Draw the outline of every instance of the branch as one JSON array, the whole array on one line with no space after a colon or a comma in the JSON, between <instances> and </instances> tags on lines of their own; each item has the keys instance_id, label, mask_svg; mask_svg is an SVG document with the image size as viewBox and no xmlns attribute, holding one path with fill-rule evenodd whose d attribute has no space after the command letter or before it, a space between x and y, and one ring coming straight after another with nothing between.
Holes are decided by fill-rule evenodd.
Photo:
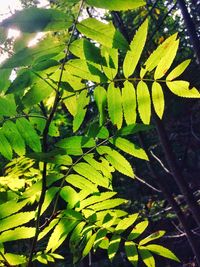
<instances>
[{"instance_id":1,"label":"branch","mask_svg":"<svg viewBox=\"0 0 200 267\"><path fill-rule=\"evenodd\" d=\"M75 21L74 22L70 37L67 44L67 48L65 52L65 56L61 66L61 71L59 79L58 85L54 102L52 109L46 122L46 124L43 133L42 151L47 153L48 149L48 134L50 125L52 121L57 110L57 108L61 99L60 96L60 89L65 63L66 63L69 51L69 47L71 42L76 28L76 24L78 23L78 19L80 15L83 6L84 0L82 0L80 4L79 10ZM40 197L38 207L36 222L36 230L35 234L30 251L30 253L27 267L32 267L32 260L35 249L37 243L38 237L40 230L40 216L42 208L43 203L45 198L46 191L46 187L47 167L47 163L45 162L43 163L42 180L42 188Z\"/></svg>"}]
</instances>

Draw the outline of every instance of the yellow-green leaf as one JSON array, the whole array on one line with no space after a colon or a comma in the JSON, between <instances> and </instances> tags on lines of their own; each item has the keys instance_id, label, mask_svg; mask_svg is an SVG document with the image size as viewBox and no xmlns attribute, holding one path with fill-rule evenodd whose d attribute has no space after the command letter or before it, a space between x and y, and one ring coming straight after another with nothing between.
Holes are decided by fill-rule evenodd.
<instances>
[{"instance_id":1,"label":"yellow-green leaf","mask_svg":"<svg viewBox=\"0 0 200 267\"><path fill-rule=\"evenodd\" d=\"M121 137L116 137L118 138L109 139L110 142L123 151L133 156L141 159L148 160L148 157L145 151L144 150L133 143L126 139Z\"/></svg>"},{"instance_id":2,"label":"yellow-green leaf","mask_svg":"<svg viewBox=\"0 0 200 267\"><path fill-rule=\"evenodd\" d=\"M97 148L97 152L101 155L106 154L106 159L112 164L114 168L123 174L128 176L132 178L134 178L134 174L131 166L129 162L118 152L114 150L109 147L105 146L101 146Z\"/></svg>"},{"instance_id":3,"label":"yellow-green leaf","mask_svg":"<svg viewBox=\"0 0 200 267\"><path fill-rule=\"evenodd\" d=\"M100 126L102 126L104 122L105 118L105 108L106 104L107 96L106 90L101 86L97 86L94 91L94 97L98 108L99 114L99 122Z\"/></svg>"},{"instance_id":4,"label":"yellow-green leaf","mask_svg":"<svg viewBox=\"0 0 200 267\"><path fill-rule=\"evenodd\" d=\"M108 256L110 260L111 261L112 261L116 254L119 248L120 240L121 242L121 237L118 235L113 235L110 241L108 249Z\"/></svg>"},{"instance_id":5,"label":"yellow-green leaf","mask_svg":"<svg viewBox=\"0 0 200 267\"><path fill-rule=\"evenodd\" d=\"M137 65L143 50L146 40L147 36L148 24L148 20L145 20L145 21L140 27L136 33L130 45L130 50L128 50L123 63L123 68L124 76L127 78L134 73L135 69Z\"/></svg>"},{"instance_id":6,"label":"yellow-green leaf","mask_svg":"<svg viewBox=\"0 0 200 267\"><path fill-rule=\"evenodd\" d=\"M110 83L108 89L107 94L108 108L108 112L111 120L113 124L117 126L118 129L120 129L122 125L123 117L122 108L121 93L119 88L114 86L114 83Z\"/></svg>"},{"instance_id":7,"label":"yellow-green leaf","mask_svg":"<svg viewBox=\"0 0 200 267\"><path fill-rule=\"evenodd\" d=\"M93 246L94 242L96 238L97 233L94 233L89 239L87 242L87 243L84 248L82 253L82 257L85 257L91 250Z\"/></svg>"},{"instance_id":8,"label":"yellow-green leaf","mask_svg":"<svg viewBox=\"0 0 200 267\"><path fill-rule=\"evenodd\" d=\"M145 238L140 241L139 245L143 245L154 240L162 237L165 233L165 231L164 231L158 230L160 231L157 231L151 234Z\"/></svg>"},{"instance_id":9,"label":"yellow-green leaf","mask_svg":"<svg viewBox=\"0 0 200 267\"><path fill-rule=\"evenodd\" d=\"M120 234L124 231L128 229L136 220L138 217L138 213L137 213L130 215L127 217L119 221L118 225L116 226L115 231L116 233Z\"/></svg>"},{"instance_id":10,"label":"yellow-green leaf","mask_svg":"<svg viewBox=\"0 0 200 267\"><path fill-rule=\"evenodd\" d=\"M180 261L173 252L166 248L162 246L154 244L150 244L150 245L145 246L145 248L156 254L166 258L168 258L175 261L180 262Z\"/></svg>"},{"instance_id":11,"label":"yellow-green leaf","mask_svg":"<svg viewBox=\"0 0 200 267\"><path fill-rule=\"evenodd\" d=\"M139 7L145 5L145 4L144 0L125 0L127 1L121 0L111 0L113 1L107 0L103 0L105 1L99 0L86 0L87 4L93 6L100 8L101 8L118 11L123 10L131 10Z\"/></svg>"},{"instance_id":12,"label":"yellow-green leaf","mask_svg":"<svg viewBox=\"0 0 200 267\"><path fill-rule=\"evenodd\" d=\"M200 98L200 92L196 89L198 88L192 87L191 89L189 88L190 86L189 82L180 80L177 81L167 82L167 85L169 89L170 89L172 93L181 97L190 98Z\"/></svg>"},{"instance_id":13,"label":"yellow-green leaf","mask_svg":"<svg viewBox=\"0 0 200 267\"><path fill-rule=\"evenodd\" d=\"M135 226L134 227L130 234L129 233L128 240L133 240L135 239L144 232L148 225L148 221L143 221L139 223Z\"/></svg>"},{"instance_id":14,"label":"yellow-green leaf","mask_svg":"<svg viewBox=\"0 0 200 267\"><path fill-rule=\"evenodd\" d=\"M174 43L177 37L177 33L174 34L165 40L162 44L158 46L156 50L152 53L150 55L144 64L144 68L141 68L140 77L143 78L147 71L151 71L157 66L161 59L167 52Z\"/></svg>"},{"instance_id":15,"label":"yellow-green leaf","mask_svg":"<svg viewBox=\"0 0 200 267\"><path fill-rule=\"evenodd\" d=\"M138 259L138 254L136 246L134 242L130 241L126 241L125 244L125 249L126 255L128 259L134 267L137 267Z\"/></svg>"},{"instance_id":16,"label":"yellow-green leaf","mask_svg":"<svg viewBox=\"0 0 200 267\"><path fill-rule=\"evenodd\" d=\"M168 75L166 79L167 81L171 81L173 80L182 74L190 63L192 61L189 59L184 61L183 62L173 69Z\"/></svg>"},{"instance_id":17,"label":"yellow-green leaf","mask_svg":"<svg viewBox=\"0 0 200 267\"><path fill-rule=\"evenodd\" d=\"M164 110L164 104L165 106L164 97L163 91L161 86L158 82L154 82L152 86L152 99L155 111L159 118L162 119L163 114Z\"/></svg>"},{"instance_id":18,"label":"yellow-green leaf","mask_svg":"<svg viewBox=\"0 0 200 267\"><path fill-rule=\"evenodd\" d=\"M140 246L141 247L138 247L139 252L142 259L144 263L147 267L155 267L155 260L152 254L144 247Z\"/></svg>"},{"instance_id":19,"label":"yellow-green leaf","mask_svg":"<svg viewBox=\"0 0 200 267\"><path fill-rule=\"evenodd\" d=\"M159 79L163 77L167 72L172 64L177 52L179 44L179 40L175 41L174 41L167 51L163 55L163 56L158 64L158 65L155 71L154 77L155 79Z\"/></svg>"},{"instance_id":20,"label":"yellow-green leaf","mask_svg":"<svg viewBox=\"0 0 200 267\"><path fill-rule=\"evenodd\" d=\"M0 129L0 154L1 154L6 158L9 160L13 159L12 158L12 149L9 143L4 134L2 129Z\"/></svg>"},{"instance_id":21,"label":"yellow-green leaf","mask_svg":"<svg viewBox=\"0 0 200 267\"><path fill-rule=\"evenodd\" d=\"M111 80L113 80L117 74L118 68L118 50L113 48L104 47L101 49L101 53L103 57L104 57L106 62L106 66L102 65L102 68L106 76Z\"/></svg>"},{"instance_id":22,"label":"yellow-green leaf","mask_svg":"<svg viewBox=\"0 0 200 267\"><path fill-rule=\"evenodd\" d=\"M133 85L133 84L128 81L126 81L124 82L124 86L122 89L122 104L124 113L124 117L127 124L127 125L134 124L136 121L136 96L135 89Z\"/></svg>"},{"instance_id":23,"label":"yellow-green leaf","mask_svg":"<svg viewBox=\"0 0 200 267\"><path fill-rule=\"evenodd\" d=\"M146 83L142 81L140 81L137 86L137 95L138 109L140 116L141 119L144 124L148 124L150 123L151 109L151 101L150 97L149 90Z\"/></svg>"}]
</instances>

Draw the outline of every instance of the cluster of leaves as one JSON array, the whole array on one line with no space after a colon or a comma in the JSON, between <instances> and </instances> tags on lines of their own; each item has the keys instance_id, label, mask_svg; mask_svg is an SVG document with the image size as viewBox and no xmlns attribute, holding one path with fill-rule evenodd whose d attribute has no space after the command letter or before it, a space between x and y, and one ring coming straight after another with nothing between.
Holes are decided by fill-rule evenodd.
<instances>
[{"instance_id":1,"label":"cluster of leaves","mask_svg":"<svg viewBox=\"0 0 200 267\"><path fill-rule=\"evenodd\" d=\"M23 36L24 45L14 47L15 53L1 65L0 72L9 79L11 71L15 68L16 78L9 84L5 83L1 89L0 102L1 107L0 114L0 154L12 163L6 167L12 168L12 172L6 172L0 183L2 191L12 192L0 205L0 241L1 245L0 262L12 265L22 264L28 262L28 250L26 255L18 255L5 252L3 244L23 239L34 238L39 229L38 242L45 239L45 249L39 249L32 259L46 264L63 257L55 252L67 238L74 263L80 261L93 249L95 251L98 247L108 250L108 258L112 261L122 243L129 261L136 267L140 256L146 266L155 266L153 253L178 261L177 257L168 249L156 244L148 243L164 235L164 231L159 231L144 238L140 237L148 226L147 220L135 223L140 217L138 213L130 215L117 207L126 203L125 199L114 197L117 193L113 190L112 183L113 172L117 171L123 175L134 178L132 166L121 152L148 161L145 151L129 140L129 136L141 131L150 129L151 105L161 119L164 111L163 83L177 96L199 99L200 95L196 88L189 89L189 82L175 79L183 73L190 61L186 60L169 72L177 52L179 42L176 34L169 37L149 56L140 69L136 71L147 38L148 28L148 20L141 25L129 46L125 38L111 23L107 24L93 18L73 22L73 18L56 9L42 9L31 7L15 14L1 23L1 28L16 27L23 32L31 34L40 31L48 32L36 46L30 47L26 46L27 36ZM86 0L87 5L114 10L128 10L144 5L144 0L130 0L100 1ZM98 113L98 119L94 114L90 127L83 127L87 112L92 112L95 102ZM74 24L83 37L74 40L66 30ZM60 197L65 202L63 210L57 207ZM33 227L31 223L38 220L38 212L41 225ZM68 37L67 55L64 50L66 46L65 41ZM45 193L43 203L39 197L41 193ZM58 122L60 112L65 120ZM25 167L22 163L22 156L26 156ZM44 213L50 218L43 222ZM68 51L74 56L69 59ZM10 182L13 177L18 181ZM78 5L81 1L72 1ZM138 77L132 76L138 71ZM48 138L44 133L48 129ZM56 31L63 34L52 34ZM63 106L67 113L63 114ZM11 167L17 162L16 168ZM44 177L47 182L44 186ZM123 59L123 65L119 64ZM29 171L27 166L32 167Z\"/></svg>"}]
</instances>

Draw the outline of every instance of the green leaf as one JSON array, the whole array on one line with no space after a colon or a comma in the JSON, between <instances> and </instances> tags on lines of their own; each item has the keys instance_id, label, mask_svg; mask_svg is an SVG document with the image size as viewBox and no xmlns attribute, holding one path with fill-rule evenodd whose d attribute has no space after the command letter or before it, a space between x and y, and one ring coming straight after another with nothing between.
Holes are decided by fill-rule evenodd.
<instances>
[{"instance_id":1,"label":"green leaf","mask_svg":"<svg viewBox=\"0 0 200 267\"><path fill-rule=\"evenodd\" d=\"M157 231L148 236L140 241L139 244L139 245L143 245L154 240L162 237L165 233L165 231L164 231L158 230L160 231Z\"/></svg>"},{"instance_id":2,"label":"green leaf","mask_svg":"<svg viewBox=\"0 0 200 267\"><path fill-rule=\"evenodd\" d=\"M123 151L133 156L141 159L148 160L148 157L145 151L141 148L136 145L128 140L121 137L119 137L115 138L109 139L110 142Z\"/></svg>"},{"instance_id":3,"label":"green leaf","mask_svg":"<svg viewBox=\"0 0 200 267\"><path fill-rule=\"evenodd\" d=\"M99 203L92 205L91 205L87 208L94 210L96 213L96 211L107 210L114 208L122 204L126 204L124 203L128 202L124 199L118 198L114 198L116 199L111 199L103 201Z\"/></svg>"},{"instance_id":4,"label":"green leaf","mask_svg":"<svg viewBox=\"0 0 200 267\"><path fill-rule=\"evenodd\" d=\"M133 240L137 238L139 236L144 232L148 225L148 221L143 221L139 223L135 226L134 227L130 234L129 233L128 240Z\"/></svg>"},{"instance_id":5,"label":"green leaf","mask_svg":"<svg viewBox=\"0 0 200 267\"><path fill-rule=\"evenodd\" d=\"M79 198L78 194L73 188L69 186L66 186L62 188L60 192L60 195L64 201L65 200L68 204L68 208L73 208L79 200Z\"/></svg>"},{"instance_id":6,"label":"green leaf","mask_svg":"<svg viewBox=\"0 0 200 267\"><path fill-rule=\"evenodd\" d=\"M113 124L117 126L118 129L120 129L122 125L123 117L122 108L121 93L119 88L114 86L114 83L110 83L108 87L107 95L108 107L108 112L111 120Z\"/></svg>"},{"instance_id":7,"label":"green leaf","mask_svg":"<svg viewBox=\"0 0 200 267\"><path fill-rule=\"evenodd\" d=\"M128 176L132 178L134 178L134 174L131 166L129 162L118 152L114 150L109 147L105 146L99 146L101 147L97 147L97 152L101 155L106 154L106 159L112 164L114 168L123 174Z\"/></svg>"},{"instance_id":8,"label":"green leaf","mask_svg":"<svg viewBox=\"0 0 200 267\"><path fill-rule=\"evenodd\" d=\"M8 230L15 227L22 225L28 222L33 219L34 219L35 215L35 211L30 211L32 212L20 212L4 219L2 220L0 220L0 232L2 232L6 230Z\"/></svg>"},{"instance_id":9,"label":"green leaf","mask_svg":"<svg viewBox=\"0 0 200 267\"><path fill-rule=\"evenodd\" d=\"M81 241L82 235L82 231L84 227L86 224L87 223L83 221L78 224L77 225L73 230L70 237L69 244L70 250L73 254L73 251L76 251L76 246L78 246L78 245Z\"/></svg>"},{"instance_id":10,"label":"green leaf","mask_svg":"<svg viewBox=\"0 0 200 267\"><path fill-rule=\"evenodd\" d=\"M27 203L30 200L25 200L18 202L16 200L13 200L6 202L0 205L0 219L1 219L17 212L23 208Z\"/></svg>"},{"instance_id":11,"label":"green leaf","mask_svg":"<svg viewBox=\"0 0 200 267\"><path fill-rule=\"evenodd\" d=\"M102 228L104 229L99 229L97 232L96 238L94 244L94 246L93 246L95 250L98 248L101 243L105 238L107 233L107 229L106 229Z\"/></svg>"},{"instance_id":12,"label":"green leaf","mask_svg":"<svg viewBox=\"0 0 200 267\"><path fill-rule=\"evenodd\" d=\"M24 255L20 255L11 253L5 253L4 256L6 260L9 264L10 266L14 266L26 263L27 261L26 257Z\"/></svg>"},{"instance_id":13,"label":"green leaf","mask_svg":"<svg viewBox=\"0 0 200 267\"><path fill-rule=\"evenodd\" d=\"M160 79L161 78L166 74L169 69L171 65L172 64L177 52L179 44L179 40L173 42L173 46L172 44L169 49L166 51L158 64L154 74L154 78L156 79Z\"/></svg>"},{"instance_id":14,"label":"green leaf","mask_svg":"<svg viewBox=\"0 0 200 267\"><path fill-rule=\"evenodd\" d=\"M96 238L96 235L98 234L94 233L89 239L86 244L83 250L82 254L82 258L86 256L87 254L88 256L88 254L91 250L93 246L94 242Z\"/></svg>"},{"instance_id":15,"label":"green leaf","mask_svg":"<svg viewBox=\"0 0 200 267\"><path fill-rule=\"evenodd\" d=\"M118 70L118 50L113 48L103 47L102 46L101 53L104 58L106 62L106 66L102 65L103 72L104 72L107 77L111 80L113 80L117 74Z\"/></svg>"},{"instance_id":16,"label":"green leaf","mask_svg":"<svg viewBox=\"0 0 200 267\"><path fill-rule=\"evenodd\" d=\"M101 8L118 11L123 10L128 10L135 9L141 6L145 5L145 1L141 0L125 0L127 1L121 0L111 0L113 1L107 0L103 0L105 1L99 0L86 0L87 4L93 6L100 8Z\"/></svg>"},{"instance_id":17,"label":"green leaf","mask_svg":"<svg viewBox=\"0 0 200 267\"><path fill-rule=\"evenodd\" d=\"M102 126L105 120L105 111L107 96L106 90L101 86L97 86L94 91L94 98L96 102L98 108L99 114L99 125Z\"/></svg>"},{"instance_id":18,"label":"green leaf","mask_svg":"<svg viewBox=\"0 0 200 267\"><path fill-rule=\"evenodd\" d=\"M165 40L162 44L157 47L155 51L151 54L144 64L144 68L142 68L140 73L140 77L143 78L147 71L151 72L158 64L163 57L163 55L165 55L170 48L172 46L173 46L175 41L177 37L177 33L174 34Z\"/></svg>"},{"instance_id":19,"label":"green leaf","mask_svg":"<svg viewBox=\"0 0 200 267\"><path fill-rule=\"evenodd\" d=\"M162 88L160 84L156 82L154 82L152 86L152 99L155 111L159 118L162 119L162 115L163 117L165 103L164 102L164 96Z\"/></svg>"},{"instance_id":20,"label":"green leaf","mask_svg":"<svg viewBox=\"0 0 200 267\"><path fill-rule=\"evenodd\" d=\"M139 132L148 131L154 128L152 127L154 126L149 125L139 124L140 123L136 123L122 128L117 132L117 135L121 136L125 136L134 134Z\"/></svg>"},{"instance_id":21,"label":"green leaf","mask_svg":"<svg viewBox=\"0 0 200 267\"><path fill-rule=\"evenodd\" d=\"M135 222L138 217L139 214L137 213L133 214L128 216L128 217L121 220L120 221L117 226L116 225L115 232L118 234L120 234L125 231Z\"/></svg>"},{"instance_id":22,"label":"green leaf","mask_svg":"<svg viewBox=\"0 0 200 267\"><path fill-rule=\"evenodd\" d=\"M11 145L13 150L20 156L21 156L25 154L25 144L24 140L19 133L19 132L15 124L11 121L6 121L3 125L3 132L5 136L9 141Z\"/></svg>"},{"instance_id":23,"label":"green leaf","mask_svg":"<svg viewBox=\"0 0 200 267\"><path fill-rule=\"evenodd\" d=\"M166 78L167 81L171 81L173 80L182 74L188 66L190 64L191 60L189 59L184 61L176 67L170 72Z\"/></svg>"},{"instance_id":24,"label":"green leaf","mask_svg":"<svg viewBox=\"0 0 200 267\"><path fill-rule=\"evenodd\" d=\"M135 89L133 85L133 84L128 81L126 81L124 82L124 86L122 89L122 104L124 113L124 117L127 124L128 125L132 124L136 122L136 96Z\"/></svg>"},{"instance_id":25,"label":"green leaf","mask_svg":"<svg viewBox=\"0 0 200 267\"><path fill-rule=\"evenodd\" d=\"M140 116L141 119L144 124L148 124L150 123L151 109L151 101L149 91L146 83L142 81L140 81L137 86L137 95L138 109Z\"/></svg>"},{"instance_id":26,"label":"green leaf","mask_svg":"<svg viewBox=\"0 0 200 267\"><path fill-rule=\"evenodd\" d=\"M48 189L45 194L45 198L42 206L41 215L44 213L53 201L54 197L55 197L57 192L59 191L59 187L52 187Z\"/></svg>"},{"instance_id":27,"label":"green leaf","mask_svg":"<svg viewBox=\"0 0 200 267\"><path fill-rule=\"evenodd\" d=\"M113 260L115 256L118 251L121 239L121 237L120 236L116 234L117 235L113 235L109 243L108 252L108 256L111 262Z\"/></svg>"},{"instance_id":28,"label":"green leaf","mask_svg":"<svg viewBox=\"0 0 200 267\"><path fill-rule=\"evenodd\" d=\"M12 149L7 139L6 138L2 129L0 129L0 154L1 154L6 158L9 160L13 159L12 158Z\"/></svg>"},{"instance_id":29,"label":"green leaf","mask_svg":"<svg viewBox=\"0 0 200 267\"><path fill-rule=\"evenodd\" d=\"M4 232L0 235L0 242L3 242L1 243L12 241L12 242L16 240L32 238L35 234L35 228L31 227L18 227L13 230L9 230Z\"/></svg>"},{"instance_id":30,"label":"green leaf","mask_svg":"<svg viewBox=\"0 0 200 267\"><path fill-rule=\"evenodd\" d=\"M106 179L102 176L100 172L98 171L92 166L87 163L82 162L77 164L72 168L77 172L77 173L85 177L93 183L94 183L106 188L109 188L108 179Z\"/></svg>"},{"instance_id":31,"label":"green leaf","mask_svg":"<svg viewBox=\"0 0 200 267\"><path fill-rule=\"evenodd\" d=\"M83 34L87 37L97 41L98 42L104 46L111 48L115 48L125 50L127 50L128 46L128 44L126 40L121 33L117 30L115 28L112 23L106 24L93 18L88 18L84 20L77 24L77 29Z\"/></svg>"},{"instance_id":32,"label":"green leaf","mask_svg":"<svg viewBox=\"0 0 200 267\"><path fill-rule=\"evenodd\" d=\"M33 80L34 76L34 75L31 71L26 69L19 72L17 76L14 80L9 87L7 91L7 93L18 93L23 91L28 87L30 86Z\"/></svg>"},{"instance_id":33,"label":"green leaf","mask_svg":"<svg viewBox=\"0 0 200 267\"><path fill-rule=\"evenodd\" d=\"M86 207L92 204L93 204L104 201L104 200L112 198L115 194L116 196L116 192L102 192L104 193L99 193L95 194L92 196L80 202L80 204L77 210L81 210Z\"/></svg>"},{"instance_id":34,"label":"green leaf","mask_svg":"<svg viewBox=\"0 0 200 267\"><path fill-rule=\"evenodd\" d=\"M0 115L9 116L15 116L16 114L16 106L14 98L14 95L10 94L6 95L0 95Z\"/></svg>"},{"instance_id":35,"label":"green leaf","mask_svg":"<svg viewBox=\"0 0 200 267\"><path fill-rule=\"evenodd\" d=\"M64 138L62 140L55 144L57 145L55 146L66 149L66 153L70 155L82 155L83 153L82 148L91 148L95 146L95 142L93 138L88 137L84 136L74 136L70 137Z\"/></svg>"},{"instance_id":36,"label":"green leaf","mask_svg":"<svg viewBox=\"0 0 200 267\"><path fill-rule=\"evenodd\" d=\"M71 59L73 60L69 60L65 66L65 71L66 75L71 75L82 78L83 79L95 82L97 83L106 82L107 80L106 76L102 73L101 69L101 65L96 64L94 63L88 62L84 60L80 59Z\"/></svg>"},{"instance_id":37,"label":"green leaf","mask_svg":"<svg viewBox=\"0 0 200 267\"><path fill-rule=\"evenodd\" d=\"M48 36L36 45L32 47L27 48L27 47L14 54L13 56L8 59L2 64L1 68L13 68L23 66L30 66L34 64L36 60L40 59L41 57L45 57L50 58L55 56L61 52L62 52L65 47L65 44L56 38L52 36ZM31 82L31 77L30 73L25 75L27 75L27 77L22 76L24 77L22 78L27 80L26 81L22 80L23 85L22 87L24 88L26 84L28 86ZM16 89L13 88L15 87L13 84L12 88L14 89L7 91L9 92ZM21 78L17 79L18 83L20 83ZM22 90L21 86L20 85L20 90ZM16 90L17 92L17 87Z\"/></svg>"},{"instance_id":38,"label":"green leaf","mask_svg":"<svg viewBox=\"0 0 200 267\"><path fill-rule=\"evenodd\" d=\"M168 82L166 83L171 92L181 97L190 98L200 98L200 94L197 88L193 87L190 90L190 83L186 81L179 80L177 81Z\"/></svg>"},{"instance_id":39,"label":"green leaf","mask_svg":"<svg viewBox=\"0 0 200 267\"><path fill-rule=\"evenodd\" d=\"M92 43L86 39L84 38L83 38L73 41L69 48L70 52L81 59L82 59L98 64L105 64L105 63L100 53L100 49L97 47Z\"/></svg>"},{"instance_id":40,"label":"green leaf","mask_svg":"<svg viewBox=\"0 0 200 267\"><path fill-rule=\"evenodd\" d=\"M138 254L136 246L134 242L130 241L126 241L125 244L125 249L126 255L128 259L134 267L137 267L138 259Z\"/></svg>"},{"instance_id":41,"label":"green leaf","mask_svg":"<svg viewBox=\"0 0 200 267\"><path fill-rule=\"evenodd\" d=\"M23 118L20 118L16 120L16 125L19 132L24 139L26 143L32 150L36 152L40 152L41 150L41 146L40 139L36 132L33 128L29 121L27 119Z\"/></svg>"},{"instance_id":42,"label":"green leaf","mask_svg":"<svg viewBox=\"0 0 200 267\"><path fill-rule=\"evenodd\" d=\"M173 252L166 248L162 246L153 244L151 244L144 247L148 250L149 250L154 253L163 257L168 258L175 261L180 262L180 261Z\"/></svg>"},{"instance_id":43,"label":"green leaf","mask_svg":"<svg viewBox=\"0 0 200 267\"><path fill-rule=\"evenodd\" d=\"M81 92L78 98L77 105L77 112L75 116L74 115L73 126L73 132L76 132L78 130L82 123L85 117L86 111L87 111L86 107L89 103L89 99L88 95L87 90L85 90Z\"/></svg>"},{"instance_id":44,"label":"green leaf","mask_svg":"<svg viewBox=\"0 0 200 267\"><path fill-rule=\"evenodd\" d=\"M81 176L76 174L70 174L72 175L68 175L65 180L70 184L77 188L82 189L88 189L92 192L98 192L97 185L88 180Z\"/></svg>"},{"instance_id":45,"label":"green leaf","mask_svg":"<svg viewBox=\"0 0 200 267\"><path fill-rule=\"evenodd\" d=\"M0 83L0 92L8 92L8 88L10 84L11 83L9 78L11 74L11 69L0 69L0 78L1 76Z\"/></svg>"},{"instance_id":46,"label":"green leaf","mask_svg":"<svg viewBox=\"0 0 200 267\"><path fill-rule=\"evenodd\" d=\"M53 90L52 87L43 80L42 79L38 79L36 83L34 83L24 96L23 95L22 101L25 106L30 108L31 107L36 104L37 104L46 98L51 94ZM41 89L42 87L42 91Z\"/></svg>"},{"instance_id":47,"label":"green leaf","mask_svg":"<svg viewBox=\"0 0 200 267\"><path fill-rule=\"evenodd\" d=\"M57 218L55 219L53 219L47 226L46 228L45 226L45 229L41 231L38 237L38 241L39 240L46 236L55 226L58 222L60 220Z\"/></svg>"},{"instance_id":48,"label":"green leaf","mask_svg":"<svg viewBox=\"0 0 200 267\"><path fill-rule=\"evenodd\" d=\"M130 44L130 50L127 51L123 64L123 68L124 76L127 78L133 74L140 58L146 41L148 29L148 20L145 20L145 21L140 27L137 31L131 43Z\"/></svg>"},{"instance_id":49,"label":"green leaf","mask_svg":"<svg viewBox=\"0 0 200 267\"><path fill-rule=\"evenodd\" d=\"M27 32L31 33L33 32L50 31L54 31L63 30L71 26L72 24L72 19L68 18L66 14L58 10L54 9L45 9L39 8L31 7L15 13L15 14L1 22L0 25L1 27L10 28L16 28L21 31L23 32Z\"/></svg>"},{"instance_id":50,"label":"green leaf","mask_svg":"<svg viewBox=\"0 0 200 267\"><path fill-rule=\"evenodd\" d=\"M111 173L115 171L115 170L105 158L100 158L101 162L96 161L93 157L95 156L92 154L88 154L84 156L84 160L87 162L97 170L101 172L103 175L104 176L109 178L110 179L112 178L112 174Z\"/></svg>"},{"instance_id":51,"label":"green leaf","mask_svg":"<svg viewBox=\"0 0 200 267\"><path fill-rule=\"evenodd\" d=\"M138 247L139 252L142 259L144 263L147 267L155 267L155 261L153 255L144 247Z\"/></svg>"},{"instance_id":52,"label":"green leaf","mask_svg":"<svg viewBox=\"0 0 200 267\"><path fill-rule=\"evenodd\" d=\"M32 159L38 160L38 161L50 163L60 165L72 165L72 159L69 155L65 155L65 151L64 153L63 151L58 149L55 149L47 153L42 152L32 153L28 154L27 156ZM63 153L64 155L61 154Z\"/></svg>"},{"instance_id":53,"label":"green leaf","mask_svg":"<svg viewBox=\"0 0 200 267\"><path fill-rule=\"evenodd\" d=\"M66 218L61 218L59 222L54 229L54 230L50 237L47 245L46 252L50 251L51 250L53 252L62 244L67 237L70 232L75 228L78 223L78 221L74 220L69 220Z\"/></svg>"}]
</instances>

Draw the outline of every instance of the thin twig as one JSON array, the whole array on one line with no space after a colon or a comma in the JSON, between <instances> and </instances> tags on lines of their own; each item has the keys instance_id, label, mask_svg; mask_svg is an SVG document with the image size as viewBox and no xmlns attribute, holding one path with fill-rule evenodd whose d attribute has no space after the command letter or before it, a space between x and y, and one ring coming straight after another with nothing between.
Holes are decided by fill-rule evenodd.
<instances>
[{"instance_id":1,"label":"thin twig","mask_svg":"<svg viewBox=\"0 0 200 267\"><path fill-rule=\"evenodd\" d=\"M134 175L135 179L144 184L148 187L157 192L161 193L162 191L156 188L147 182L143 179L139 177L136 175Z\"/></svg>"},{"instance_id":2,"label":"thin twig","mask_svg":"<svg viewBox=\"0 0 200 267\"><path fill-rule=\"evenodd\" d=\"M162 159L160 159L154 154L152 150L150 150L150 152L153 158L157 159L156 160L165 171L166 173L171 174L171 172L169 170L164 164L161 160Z\"/></svg>"}]
</instances>

